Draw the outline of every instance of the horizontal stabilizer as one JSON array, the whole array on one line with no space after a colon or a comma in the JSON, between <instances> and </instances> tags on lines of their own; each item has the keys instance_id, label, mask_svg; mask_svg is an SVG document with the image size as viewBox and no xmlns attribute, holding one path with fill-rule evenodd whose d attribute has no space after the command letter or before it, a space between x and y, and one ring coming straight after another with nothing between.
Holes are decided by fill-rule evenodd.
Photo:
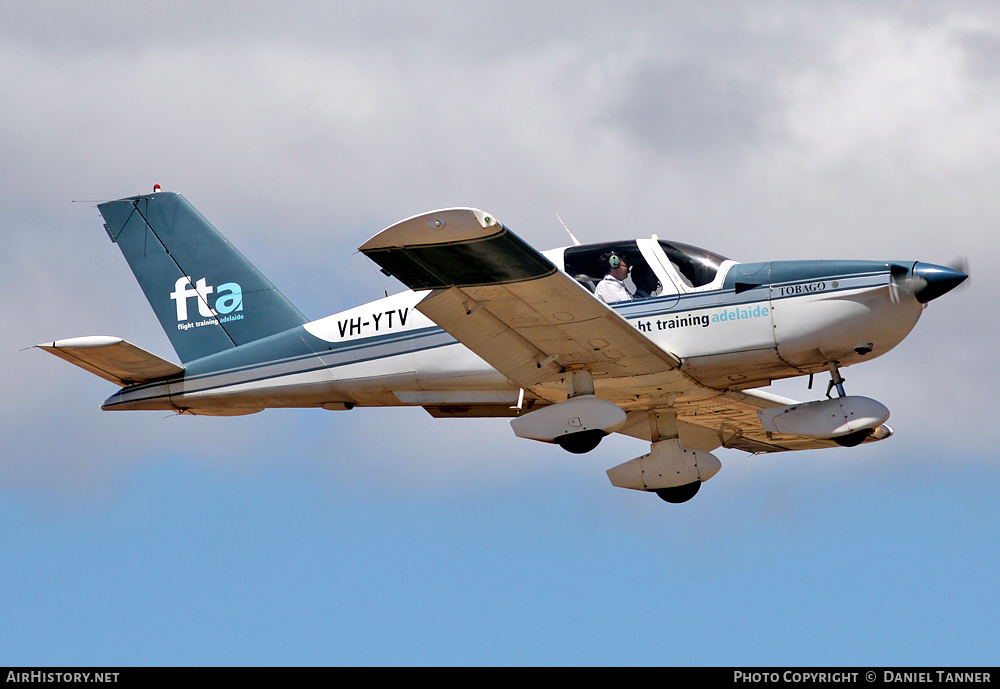
<instances>
[{"instance_id":1,"label":"horizontal stabilizer","mask_svg":"<svg viewBox=\"0 0 1000 689\"><path fill-rule=\"evenodd\" d=\"M36 345L36 346L122 387L178 375L184 372L183 368L142 349L120 338L105 336L91 336L67 339Z\"/></svg>"}]
</instances>

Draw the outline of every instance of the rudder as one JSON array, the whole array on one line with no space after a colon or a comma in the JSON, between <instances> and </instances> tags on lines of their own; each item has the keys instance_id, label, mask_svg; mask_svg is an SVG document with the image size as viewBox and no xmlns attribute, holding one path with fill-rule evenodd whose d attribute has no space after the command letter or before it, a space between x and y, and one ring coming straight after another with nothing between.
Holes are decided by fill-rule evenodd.
<instances>
[{"instance_id":1,"label":"rudder","mask_svg":"<svg viewBox=\"0 0 1000 689\"><path fill-rule=\"evenodd\" d=\"M220 352L304 324L307 320L279 291L180 194L173 192L159 192L128 198L97 205L110 238L121 250L182 363Z\"/></svg>"}]
</instances>

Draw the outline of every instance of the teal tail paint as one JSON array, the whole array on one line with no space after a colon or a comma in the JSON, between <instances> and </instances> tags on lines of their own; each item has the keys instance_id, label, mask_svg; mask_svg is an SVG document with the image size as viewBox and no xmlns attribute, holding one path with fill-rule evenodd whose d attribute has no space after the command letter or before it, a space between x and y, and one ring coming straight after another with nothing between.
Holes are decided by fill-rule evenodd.
<instances>
[{"instance_id":1,"label":"teal tail paint","mask_svg":"<svg viewBox=\"0 0 1000 689\"><path fill-rule=\"evenodd\" d=\"M111 240L119 246L182 363L218 353L304 324L307 319L231 244L181 195L172 192L158 192L152 194L127 198L98 205Z\"/></svg>"}]
</instances>

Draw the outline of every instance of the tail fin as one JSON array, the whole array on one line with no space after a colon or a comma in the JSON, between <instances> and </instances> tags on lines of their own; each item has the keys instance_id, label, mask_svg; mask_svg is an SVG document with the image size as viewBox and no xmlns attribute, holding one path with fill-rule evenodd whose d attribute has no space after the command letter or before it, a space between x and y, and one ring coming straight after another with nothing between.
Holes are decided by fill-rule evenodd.
<instances>
[{"instance_id":1,"label":"tail fin","mask_svg":"<svg viewBox=\"0 0 1000 689\"><path fill-rule=\"evenodd\" d=\"M98 204L111 240L118 244L180 359L184 363L247 343L303 324L307 319L181 195L173 192L159 192Z\"/></svg>"}]
</instances>

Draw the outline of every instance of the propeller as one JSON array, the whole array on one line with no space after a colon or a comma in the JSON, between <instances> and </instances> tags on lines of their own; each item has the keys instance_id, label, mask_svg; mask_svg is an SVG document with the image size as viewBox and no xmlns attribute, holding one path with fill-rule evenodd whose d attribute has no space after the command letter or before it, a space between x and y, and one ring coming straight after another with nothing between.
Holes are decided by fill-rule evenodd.
<instances>
[{"instance_id":1,"label":"propeller","mask_svg":"<svg viewBox=\"0 0 1000 689\"><path fill-rule=\"evenodd\" d=\"M967 256L963 255L945 264L947 267L965 274L965 275L969 276L954 289L958 290L963 290L969 287L971 280L971 275L969 261Z\"/></svg>"},{"instance_id":2,"label":"propeller","mask_svg":"<svg viewBox=\"0 0 1000 689\"><path fill-rule=\"evenodd\" d=\"M966 259L961 258L956 261L954 266L948 266L917 262L911 265L895 263L890 265L890 298L893 303L899 303L902 291L910 292L920 303L925 304L957 287L968 280L968 263Z\"/></svg>"},{"instance_id":3,"label":"propeller","mask_svg":"<svg viewBox=\"0 0 1000 689\"><path fill-rule=\"evenodd\" d=\"M893 263L890 266L890 282L889 286L890 294L890 301L894 304L900 304L900 289L910 292L913 290L912 281L909 277L910 273L910 268L906 266Z\"/></svg>"}]
</instances>

